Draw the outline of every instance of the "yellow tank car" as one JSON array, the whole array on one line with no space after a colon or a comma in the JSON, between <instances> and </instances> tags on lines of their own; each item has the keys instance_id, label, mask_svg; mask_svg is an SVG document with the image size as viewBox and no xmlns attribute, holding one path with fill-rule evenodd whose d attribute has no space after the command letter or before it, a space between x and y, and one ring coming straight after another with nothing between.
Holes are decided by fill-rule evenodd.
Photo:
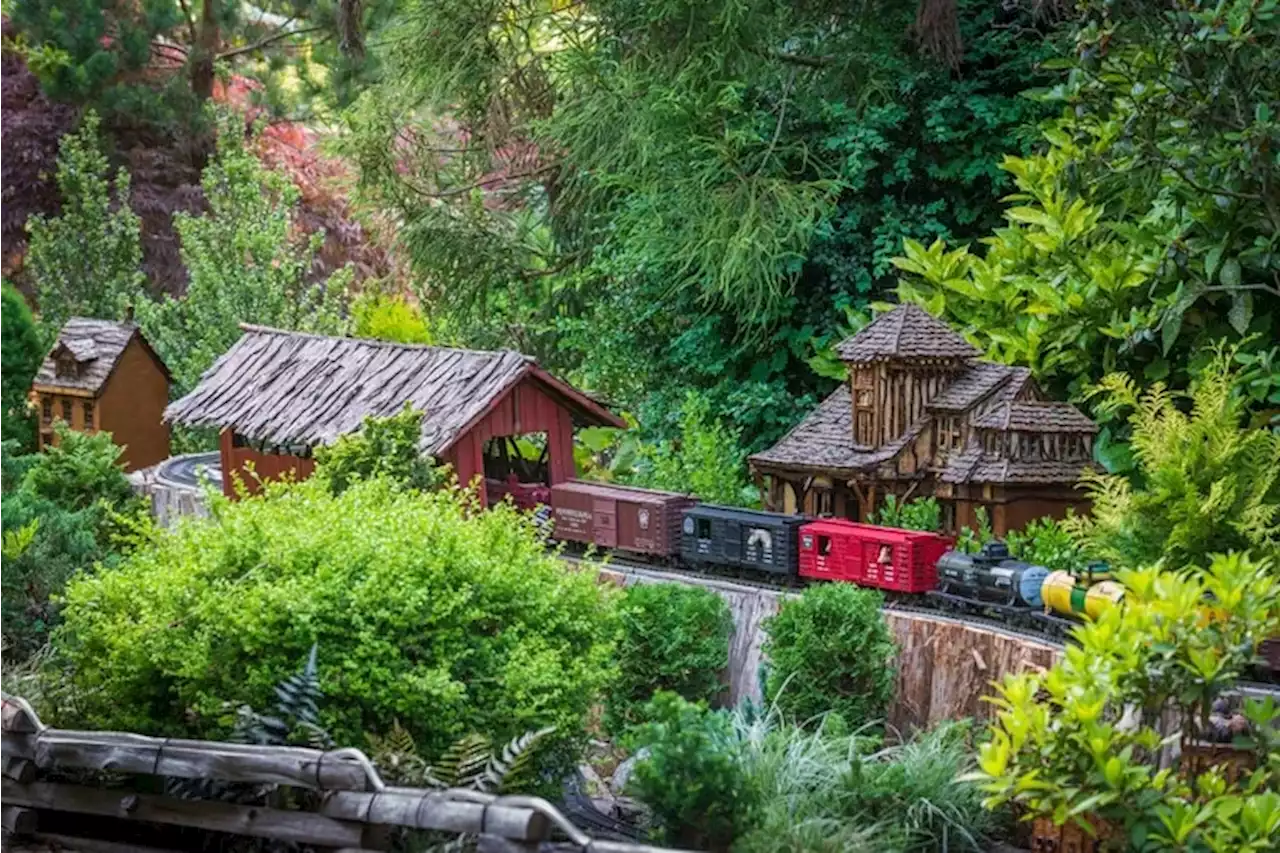
<instances>
[{"instance_id":1,"label":"yellow tank car","mask_svg":"<svg viewBox=\"0 0 1280 853\"><path fill-rule=\"evenodd\" d=\"M1091 618L1096 618L1108 608L1120 602L1124 593L1124 586L1113 580L1103 580L1090 585L1081 584L1076 576L1069 571L1059 570L1049 574L1042 587L1041 594L1045 607L1050 611L1061 615L1072 616L1086 615Z\"/></svg>"}]
</instances>

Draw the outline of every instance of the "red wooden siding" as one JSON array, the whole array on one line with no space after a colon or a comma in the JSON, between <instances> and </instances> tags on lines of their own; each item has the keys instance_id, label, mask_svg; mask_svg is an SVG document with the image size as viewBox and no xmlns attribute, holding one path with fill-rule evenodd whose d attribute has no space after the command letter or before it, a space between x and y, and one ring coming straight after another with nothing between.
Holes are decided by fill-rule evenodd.
<instances>
[{"instance_id":1,"label":"red wooden siding","mask_svg":"<svg viewBox=\"0 0 1280 853\"><path fill-rule=\"evenodd\" d=\"M233 442L233 431L225 428L220 434L220 451L224 494L230 497L236 497L235 474L242 481L249 494L256 494L260 489L259 479L265 481L281 479L291 471L297 480L308 478L314 472L315 464L314 459L285 454L265 454L247 447L234 447ZM253 468L253 476L248 472L249 462Z\"/></svg>"},{"instance_id":2,"label":"red wooden siding","mask_svg":"<svg viewBox=\"0 0 1280 853\"><path fill-rule=\"evenodd\" d=\"M569 410L545 392L534 378L526 376L522 381L497 400L483 416L446 453L444 461L451 465L461 484L468 485L479 476L478 488L481 500L487 504L487 495L483 477L483 450L485 442L491 438L541 432L546 433L548 444L548 473L551 486L576 477L576 468L573 456L573 422Z\"/></svg>"},{"instance_id":3,"label":"red wooden siding","mask_svg":"<svg viewBox=\"0 0 1280 853\"><path fill-rule=\"evenodd\" d=\"M483 449L489 438L545 432L549 445L547 465L550 486L572 479L577 475L573 455L573 425L571 412L559 401L547 393L536 377L528 376L502 396L445 452L443 461L451 465L460 483L467 485L477 478L480 499L487 504L487 493L483 477ZM221 453L225 494L233 497L232 472L239 472L250 492L254 493L259 489L256 480L247 476L245 463L252 462L258 477L264 480L277 479L291 471L299 480L311 475L315 466L314 459L282 454L264 454L246 447L233 447L232 430L224 429L221 436Z\"/></svg>"}]
</instances>

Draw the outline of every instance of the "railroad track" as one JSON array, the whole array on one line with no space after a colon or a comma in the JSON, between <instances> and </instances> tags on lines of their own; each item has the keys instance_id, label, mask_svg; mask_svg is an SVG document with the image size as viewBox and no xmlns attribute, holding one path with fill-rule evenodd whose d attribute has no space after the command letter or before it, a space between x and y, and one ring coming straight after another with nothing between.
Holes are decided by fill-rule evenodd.
<instances>
[{"instance_id":1,"label":"railroad track","mask_svg":"<svg viewBox=\"0 0 1280 853\"><path fill-rule=\"evenodd\" d=\"M660 567L611 555L599 558L573 553L562 549L558 557L572 564L592 566L661 582L696 582L701 586L731 592L743 593L763 590L777 594L798 596L805 586L800 583L778 583L705 571ZM888 600L882 608L886 612L921 615L936 621L993 631L1014 638L1033 641L1060 651L1065 649L1066 641L1045 631L1013 626L1002 620L976 614L961 614L930 607ZM1274 698L1280 702L1280 684L1248 680L1237 682L1238 693L1249 698Z\"/></svg>"}]
</instances>

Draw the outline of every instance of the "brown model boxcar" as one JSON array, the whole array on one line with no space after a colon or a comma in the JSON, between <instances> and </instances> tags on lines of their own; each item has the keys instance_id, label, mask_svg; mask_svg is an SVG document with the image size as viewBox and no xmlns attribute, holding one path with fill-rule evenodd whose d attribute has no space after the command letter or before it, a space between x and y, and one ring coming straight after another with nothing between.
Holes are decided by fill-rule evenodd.
<instances>
[{"instance_id":1,"label":"brown model boxcar","mask_svg":"<svg viewBox=\"0 0 1280 853\"><path fill-rule=\"evenodd\" d=\"M679 552L681 517L683 510L697 503L692 496L676 493L573 480L552 486L551 493L555 538L565 541L592 543L600 547L661 556L673 556Z\"/></svg>"}]
</instances>

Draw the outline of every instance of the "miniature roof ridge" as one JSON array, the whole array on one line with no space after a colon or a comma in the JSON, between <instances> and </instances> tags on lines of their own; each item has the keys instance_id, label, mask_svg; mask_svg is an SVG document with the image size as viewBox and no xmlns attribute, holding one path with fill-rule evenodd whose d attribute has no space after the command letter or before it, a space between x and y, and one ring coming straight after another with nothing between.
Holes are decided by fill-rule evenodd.
<instances>
[{"instance_id":1,"label":"miniature roof ridge","mask_svg":"<svg viewBox=\"0 0 1280 853\"><path fill-rule=\"evenodd\" d=\"M925 359L934 358L967 360L980 356L981 352L945 323L914 303L902 303L890 311L878 317L859 332L843 341L836 348L841 359L847 362L858 363L884 359Z\"/></svg>"},{"instance_id":2,"label":"miniature roof ridge","mask_svg":"<svg viewBox=\"0 0 1280 853\"><path fill-rule=\"evenodd\" d=\"M142 334L137 324L130 321L119 322L97 318L76 316L67 319L59 331L56 341L43 360L32 382L33 388L97 394L103 390L128 346L136 338L168 379L169 371ZM76 376L59 375L56 362L58 355L64 351L70 353L80 367Z\"/></svg>"},{"instance_id":3,"label":"miniature roof ridge","mask_svg":"<svg viewBox=\"0 0 1280 853\"><path fill-rule=\"evenodd\" d=\"M364 346L411 350L439 350L487 356L509 354L517 356L531 363L536 361L533 357L512 349L481 350L469 348L432 344L409 343L347 335L333 335L315 332L296 331L277 327L241 322L238 327L244 332L259 334L269 334L301 338L350 341Z\"/></svg>"},{"instance_id":4,"label":"miniature roof ridge","mask_svg":"<svg viewBox=\"0 0 1280 853\"><path fill-rule=\"evenodd\" d=\"M1040 400L1030 401L1013 401L1002 401L987 412L973 419L972 424L976 428L1018 431L1076 433L1097 433L1099 428L1090 418L1069 402Z\"/></svg>"},{"instance_id":5,"label":"miniature roof ridge","mask_svg":"<svg viewBox=\"0 0 1280 853\"><path fill-rule=\"evenodd\" d=\"M208 369L192 391L166 408L164 417L169 423L230 429L251 440L280 446L328 444L340 436L359 430L367 416L391 416L408 404L423 413L419 449L437 456L448 449L509 391L530 376L571 411L575 421L592 425L624 426L624 422L597 401L541 368L532 357L510 350L484 351L422 345L405 345L368 339L303 333L246 325L239 340Z\"/></svg>"}]
</instances>

